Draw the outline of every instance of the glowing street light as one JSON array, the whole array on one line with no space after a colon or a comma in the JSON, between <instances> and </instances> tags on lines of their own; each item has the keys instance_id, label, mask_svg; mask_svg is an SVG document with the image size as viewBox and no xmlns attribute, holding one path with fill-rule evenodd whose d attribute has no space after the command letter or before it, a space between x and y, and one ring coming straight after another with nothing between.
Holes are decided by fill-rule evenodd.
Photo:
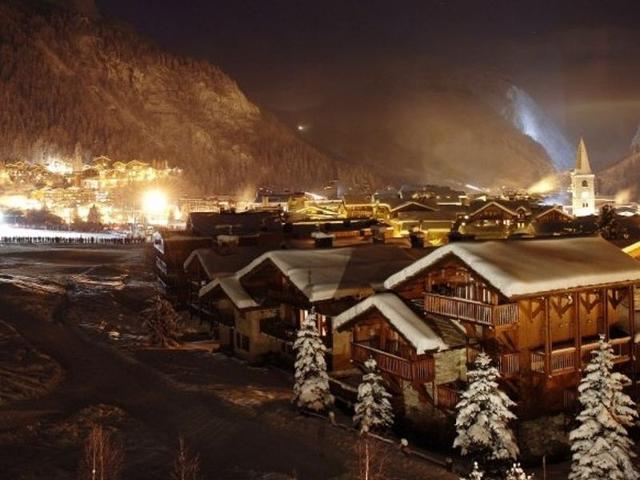
<instances>
[{"instance_id":1,"label":"glowing street light","mask_svg":"<svg viewBox=\"0 0 640 480\"><path fill-rule=\"evenodd\" d=\"M158 216L163 214L167 211L168 201L166 194L159 190L150 190L143 193L142 204L142 209L145 214L152 216Z\"/></svg>"}]
</instances>

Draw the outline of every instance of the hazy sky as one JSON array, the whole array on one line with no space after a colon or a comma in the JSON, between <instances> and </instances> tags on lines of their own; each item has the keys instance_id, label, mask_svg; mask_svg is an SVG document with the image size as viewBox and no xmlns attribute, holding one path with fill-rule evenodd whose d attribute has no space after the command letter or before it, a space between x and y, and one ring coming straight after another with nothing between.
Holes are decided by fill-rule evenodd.
<instances>
[{"instance_id":1,"label":"hazy sky","mask_svg":"<svg viewBox=\"0 0 640 480\"><path fill-rule=\"evenodd\" d=\"M640 0L559 0L549 1L519 0L419 1L383 0L228 0L97 0L102 15L122 19L169 50L212 60L235 78L248 95L260 104L278 110L295 110L319 103L338 90L350 87L372 72L437 58L446 60L457 66L496 70L528 91L559 124L573 143L584 134L595 164L602 164L615 159L624 153L640 121Z\"/></svg>"}]
</instances>

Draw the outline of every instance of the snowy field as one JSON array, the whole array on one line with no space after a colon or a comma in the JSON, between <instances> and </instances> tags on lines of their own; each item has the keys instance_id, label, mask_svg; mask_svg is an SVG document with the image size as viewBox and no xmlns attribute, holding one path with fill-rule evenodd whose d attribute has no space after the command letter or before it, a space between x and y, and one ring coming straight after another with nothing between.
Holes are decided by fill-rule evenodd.
<instances>
[{"instance_id":1,"label":"snowy field","mask_svg":"<svg viewBox=\"0 0 640 480\"><path fill-rule=\"evenodd\" d=\"M53 230L26 228L17 227L5 224L1 224L0 227L0 238L14 237L29 238L44 238L51 239L55 238L78 239L82 238L109 239L122 238L126 236L126 235L119 233L102 233L82 232L66 230Z\"/></svg>"}]
</instances>

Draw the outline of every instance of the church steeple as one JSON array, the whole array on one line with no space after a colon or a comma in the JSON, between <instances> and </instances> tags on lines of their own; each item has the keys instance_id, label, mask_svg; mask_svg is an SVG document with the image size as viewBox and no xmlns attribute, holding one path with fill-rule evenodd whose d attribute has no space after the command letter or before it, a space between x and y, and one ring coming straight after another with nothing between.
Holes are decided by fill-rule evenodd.
<instances>
[{"instance_id":1,"label":"church steeple","mask_svg":"<svg viewBox=\"0 0 640 480\"><path fill-rule=\"evenodd\" d=\"M596 214L595 197L595 176L592 172L584 141L581 137L576 154L576 164L575 168L571 173L572 210L573 216L587 216Z\"/></svg>"},{"instance_id":2,"label":"church steeple","mask_svg":"<svg viewBox=\"0 0 640 480\"><path fill-rule=\"evenodd\" d=\"M592 172L585 144L583 139L581 137L577 151L576 158L576 165L575 172L579 174L592 174Z\"/></svg>"}]
</instances>

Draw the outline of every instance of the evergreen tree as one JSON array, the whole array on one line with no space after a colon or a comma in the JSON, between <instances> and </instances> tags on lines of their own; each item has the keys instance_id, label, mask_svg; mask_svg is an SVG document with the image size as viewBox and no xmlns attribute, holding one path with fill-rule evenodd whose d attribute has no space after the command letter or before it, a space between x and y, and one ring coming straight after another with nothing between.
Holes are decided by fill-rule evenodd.
<instances>
[{"instance_id":1,"label":"evergreen tree","mask_svg":"<svg viewBox=\"0 0 640 480\"><path fill-rule=\"evenodd\" d=\"M577 417L579 426L570 433L571 449L573 453L569 480L595 480L599 479L618 480L634 480L640 477L631 460L635 455L632 450L633 444L628 435L627 428L633 424L638 415L634 403L629 396L623 393L623 384L629 380L622 374L613 372L613 350L601 335L599 349L593 352L593 357L585 370L579 388L579 401L582 406L582 410Z\"/></svg>"},{"instance_id":2,"label":"evergreen tree","mask_svg":"<svg viewBox=\"0 0 640 480\"><path fill-rule=\"evenodd\" d=\"M297 333L297 337L294 343L296 354L295 368L294 401L298 407L320 412L329 408L333 403L333 397L330 393L329 383L325 358L326 349L317 330L317 317L314 309L313 309L302 323Z\"/></svg>"},{"instance_id":3,"label":"evergreen tree","mask_svg":"<svg viewBox=\"0 0 640 480\"><path fill-rule=\"evenodd\" d=\"M358 388L357 402L355 406L355 414L353 418L354 422L359 428L361 433L367 433L371 431L384 429L390 427L393 423L393 412L391 404L389 400L391 396L385 389L382 377L377 372L377 365L375 359L371 358L364 363L365 373Z\"/></svg>"},{"instance_id":4,"label":"evergreen tree","mask_svg":"<svg viewBox=\"0 0 640 480\"><path fill-rule=\"evenodd\" d=\"M474 462L473 469L470 473L468 477L464 478L465 477L461 477L460 480L483 480L484 476L484 473L480 470L477 462Z\"/></svg>"},{"instance_id":5,"label":"evergreen tree","mask_svg":"<svg viewBox=\"0 0 640 480\"><path fill-rule=\"evenodd\" d=\"M503 467L506 462L515 460L520 453L514 435L509 426L510 422L517 418L509 409L516 404L506 394L499 390L498 382L499 374L498 370L492 366L489 356L482 352L478 356L474 364L474 368L468 372L469 382L468 387L457 406L456 429L457 433L453 446L461 449L462 455L469 455L483 467L496 469Z\"/></svg>"},{"instance_id":6,"label":"evergreen tree","mask_svg":"<svg viewBox=\"0 0 640 480\"><path fill-rule=\"evenodd\" d=\"M149 335L149 340L152 345L160 347L169 347L177 345L176 337L179 329L178 327L180 316L175 310L169 301L158 294L146 301L148 305L142 312L143 325L147 328Z\"/></svg>"},{"instance_id":7,"label":"evergreen tree","mask_svg":"<svg viewBox=\"0 0 640 480\"><path fill-rule=\"evenodd\" d=\"M87 222L92 226L98 227L101 223L101 215L99 210L95 204L93 204L88 211Z\"/></svg>"},{"instance_id":8,"label":"evergreen tree","mask_svg":"<svg viewBox=\"0 0 640 480\"><path fill-rule=\"evenodd\" d=\"M514 463L510 469L506 472L505 480L533 480L533 475L527 475L521 467L519 463Z\"/></svg>"}]
</instances>

